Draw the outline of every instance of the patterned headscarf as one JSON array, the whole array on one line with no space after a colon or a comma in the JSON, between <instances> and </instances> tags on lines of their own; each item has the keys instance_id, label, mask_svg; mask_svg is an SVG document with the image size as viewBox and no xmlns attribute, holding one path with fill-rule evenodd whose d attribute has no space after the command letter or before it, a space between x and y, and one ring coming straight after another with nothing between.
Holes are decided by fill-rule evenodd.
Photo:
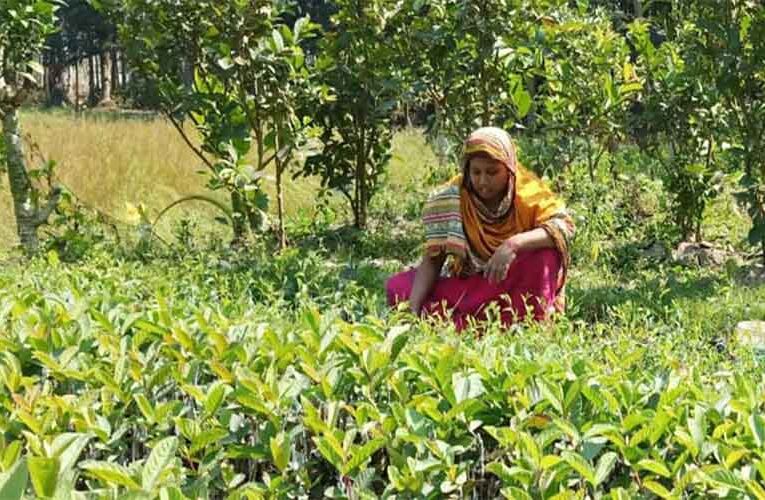
<instances>
[{"instance_id":1,"label":"patterned headscarf","mask_svg":"<svg viewBox=\"0 0 765 500\"><path fill-rule=\"evenodd\" d=\"M517 159L515 147L509 134L504 130L494 127L483 127L473 132L464 143L462 157L460 162L463 182L464 186L468 191L477 210L478 214L484 222L492 224L507 216L512 207L515 190L515 179L517 171ZM507 190L506 195L495 210L489 209L475 192L471 184L469 168L471 158L478 153L482 153L502 163L507 169L509 173Z\"/></svg>"},{"instance_id":2,"label":"patterned headscarf","mask_svg":"<svg viewBox=\"0 0 765 500\"><path fill-rule=\"evenodd\" d=\"M482 127L471 133L464 144L461 162L461 167L463 174L467 174L467 169L470 156L475 153L485 153L504 164L512 174L515 174L517 167L517 159L515 147L509 134L502 129L495 127Z\"/></svg>"}]
</instances>

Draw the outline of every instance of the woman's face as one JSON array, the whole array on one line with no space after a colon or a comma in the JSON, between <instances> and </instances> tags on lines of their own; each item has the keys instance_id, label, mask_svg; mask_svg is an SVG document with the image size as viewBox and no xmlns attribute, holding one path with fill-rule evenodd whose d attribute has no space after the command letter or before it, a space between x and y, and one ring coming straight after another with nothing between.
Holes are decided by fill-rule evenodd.
<instances>
[{"instance_id":1,"label":"woman's face","mask_svg":"<svg viewBox=\"0 0 765 500\"><path fill-rule=\"evenodd\" d=\"M469 169L468 167L471 184L482 201L491 203L500 201L507 193L509 178L509 173L507 167L499 161L491 158L481 157L470 158Z\"/></svg>"}]
</instances>

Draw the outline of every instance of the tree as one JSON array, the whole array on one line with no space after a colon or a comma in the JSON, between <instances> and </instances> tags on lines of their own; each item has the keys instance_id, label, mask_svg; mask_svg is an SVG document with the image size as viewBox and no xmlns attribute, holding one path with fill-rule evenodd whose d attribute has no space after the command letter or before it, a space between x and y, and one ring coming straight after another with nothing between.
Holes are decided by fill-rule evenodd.
<instances>
[{"instance_id":1,"label":"tree","mask_svg":"<svg viewBox=\"0 0 765 500\"><path fill-rule=\"evenodd\" d=\"M42 75L42 68L38 61L46 39L55 29L56 6L54 2L43 0L0 0L0 117L2 121L4 164L8 174L20 244L28 254L33 254L38 248L37 229L46 223L59 201L60 191L53 187L46 196L36 188L26 164L22 142L18 111L29 89L37 84Z\"/></svg>"},{"instance_id":2,"label":"tree","mask_svg":"<svg viewBox=\"0 0 765 500\"><path fill-rule=\"evenodd\" d=\"M365 228L368 221L368 208L389 159L392 139L391 116L403 89L403 71L395 64L398 55L396 47L401 5L393 0L340 0L335 3L339 10L333 17L333 30L325 34L316 65L318 85L331 89L334 98L316 103L315 120L323 129L321 140L323 145L320 152L308 159L302 171L303 175L317 175L321 177L323 186L340 191L350 203L356 228Z\"/></svg>"},{"instance_id":3,"label":"tree","mask_svg":"<svg viewBox=\"0 0 765 500\"><path fill-rule=\"evenodd\" d=\"M420 104L434 110L429 128L433 135L444 135L454 143L459 143L476 127L484 125L514 125L524 119L531 110L532 100L530 93L535 77L535 55L528 48L533 41L538 23L537 12L547 5L562 3L554 1L529 6L518 0L481 0L473 2L446 0L427 2L412 0L407 2L408 20L403 24L402 63L411 69L412 98Z\"/></svg>"},{"instance_id":4,"label":"tree","mask_svg":"<svg viewBox=\"0 0 765 500\"><path fill-rule=\"evenodd\" d=\"M250 2L224 2L187 0L173 1L126 0L123 4L111 4L112 14L120 18L120 35L132 67L154 88L159 107L211 173L211 188L228 188L231 194L234 222L235 240L241 240L247 228L258 231L263 225L267 199L262 189L264 170L273 162L276 167L280 221L278 230L280 245L285 245L281 188L284 171L296 147L300 144L307 121L297 114L302 93L310 91L303 52L301 45L314 28L305 18L291 29L284 23L280 2L261 0ZM183 122L192 123L202 142L199 146Z\"/></svg>"},{"instance_id":5,"label":"tree","mask_svg":"<svg viewBox=\"0 0 765 500\"><path fill-rule=\"evenodd\" d=\"M112 101L113 80L112 55L116 42L116 34L115 27L104 14L93 6L99 5L98 0L68 0L57 10L57 31L48 38L43 61L46 67L46 87L48 91L49 104L58 105L65 101L67 90L64 85L64 76L73 66L75 73L75 81L80 82L79 66L82 61L88 61L90 66L88 102L92 104L110 105ZM74 101L79 101L79 89L75 89Z\"/></svg>"},{"instance_id":6,"label":"tree","mask_svg":"<svg viewBox=\"0 0 765 500\"><path fill-rule=\"evenodd\" d=\"M765 261L765 9L757 2L738 0L713 1L709 0L700 0L695 24L698 30L698 50L707 58L717 63L710 66L710 74L714 77L726 115L722 122L728 125L729 154L737 170L742 172L740 199L745 203L753 224L748 236L750 244L759 246L762 256Z\"/></svg>"},{"instance_id":7,"label":"tree","mask_svg":"<svg viewBox=\"0 0 765 500\"><path fill-rule=\"evenodd\" d=\"M589 13L586 9L572 10L563 7L550 17L542 34L545 75L536 97L540 103L540 119L546 141L552 136L558 137L564 166L573 159L578 141L584 144L584 153L591 179L595 181L595 173L605 152L616 143L624 131L630 103L642 88L635 66L629 62L629 52L626 40L612 29L610 21L601 13Z\"/></svg>"},{"instance_id":8,"label":"tree","mask_svg":"<svg viewBox=\"0 0 765 500\"><path fill-rule=\"evenodd\" d=\"M639 55L640 63L646 74L646 89L640 121L642 130L646 132L648 150L663 166L663 180L672 198L673 218L684 240L692 238L702 242L702 222L704 211L710 199L720 192L723 171L720 163L719 146L725 130L720 125L724 120L724 111L713 77L715 61L707 57L699 50L698 43L701 39L695 26L689 23L672 41L667 41L656 47L651 41L647 22L636 22L631 26L630 37Z\"/></svg>"}]
</instances>

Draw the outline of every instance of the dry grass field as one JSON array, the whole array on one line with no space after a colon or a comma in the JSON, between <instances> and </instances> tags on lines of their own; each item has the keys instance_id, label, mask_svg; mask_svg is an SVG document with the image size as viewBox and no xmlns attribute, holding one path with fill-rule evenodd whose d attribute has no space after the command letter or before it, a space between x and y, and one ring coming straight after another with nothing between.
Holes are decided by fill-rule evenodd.
<instances>
[{"instance_id":1,"label":"dry grass field","mask_svg":"<svg viewBox=\"0 0 765 500\"><path fill-rule=\"evenodd\" d=\"M116 118L112 115L85 115L78 118L69 112L27 110L21 115L30 166L39 165L42 157L57 161L56 176L85 204L121 220L128 217L128 204L145 206L150 217L155 216L163 207L184 196L192 194L207 194L226 201L224 192L209 192L206 187L207 176L198 160L186 145L172 125L160 118ZM420 132L409 130L398 133L394 141L394 152L390 171L392 184L409 183L437 161ZM318 179L299 179L291 182L291 176L285 186L288 215L300 210L311 210L319 187ZM0 247L8 248L17 242L7 178L4 174L0 180ZM182 217L212 220L214 209L203 203L187 203L176 208L163 222L163 227ZM273 176L266 177L266 192L274 194Z\"/></svg>"}]
</instances>

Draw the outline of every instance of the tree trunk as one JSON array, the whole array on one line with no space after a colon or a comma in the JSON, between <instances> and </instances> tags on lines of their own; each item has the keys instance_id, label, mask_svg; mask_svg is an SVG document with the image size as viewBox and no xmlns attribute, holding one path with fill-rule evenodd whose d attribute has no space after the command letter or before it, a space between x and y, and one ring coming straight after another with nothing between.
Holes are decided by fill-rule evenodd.
<instances>
[{"instance_id":1,"label":"tree trunk","mask_svg":"<svg viewBox=\"0 0 765 500\"><path fill-rule=\"evenodd\" d=\"M47 75L48 81L47 85L48 91L48 105L55 106L59 106L63 104L65 100L66 92L65 78L64 75L68 68L58 60L56 60L49 65Z\"/></svg>"},{"instance_id":2,"label":"tree trunk","mask_svg":"<svg viewBox=\"0 0 765 500\"><path fill-rule=\"evenodd\" d=\"M51 213L58 203L60 194L57 188L53 190L45 207L40 208L34 194L32 186L26 169L18 113L16 107L5 111L2 131L10 188L12 196L19 240L26 253L32 254L37 251L39 244L37 233L37 228L46 223Z\"/></svg>"},{"instance_id":3,"label":"tree trunk","mask_svg":"<svg viewBox=\"0 0 765 500\"><path fill-rule=\"evenodd\" d=\"M79 53L75 60L75 110L78 115L80 111L80 74Z\"/></svg>"},{"instance_id":4,"label":"tree trunk","mask_svg":"<svg viewBox=\"0 0 765 500\"><path fill-rule=\"evenodd\" d=\"M117 54L116 50L110 50L111 74L111 91L118 90L120 87L120 81L118 69Z\"/></svg>"},{"instance_id":5,"label":"tree trunk","mask_svg":"<svg viewBox=\"0 0 765 500\"><path fill-rule=\"evenodd\" d=\"M121 81L121 85L124 89L128 82L128 75L126 62L126 58L123 52L120 52L120 58L119 56L120 65Z\"/></svg>"},{"instance_id":6,"label":"tree trunk","mask_svg":"<svg viewBox=\"0 0 765 500\"><path fill-rule=\"evenodd\" d=\"M634 0L633 3L634 17L637 18L643 17L643 9L642 0Z\"/></svg>"},{"instance_id":7,"label":"tree trunk","mask_svg":"<svg viewBox=\"0 0 765 500\"><path fill-rule=\"evenodd\" d=\"M100 57L101 67L101 99L98 106L112 106L112 61L111 50L108 48L102 52Z\"/></svg>"},{"instance_id":8,"label":"tree trunk","mask_svg":"<svg viewBox=\"0 0 765 500\"><path fill-rule=\"evenodd\" d=\"M245 236L247 216L245 208L245 203L240 194L236 191L232 191L231 194L232 212L233 226L233 238L232 245L242 244Z\"/></svg>"},{"instance_id":9,"label":"tree trunk","mask_svg":"<svg viewBox=\"0 0 765 500\"><path fill-rule=\"evenodd\" d=\"M365 229L367 225L368 191L366 169L365 136L362 128L361 137L359 144L359 149L357 152L356 176L357 192L358 193L357 206L356 226L360 229Z\"/></svg>"},{"instance_id":10,"label":"tree trunk","mask_svg":"<svg viewBox=\"0 0 765 500\"><path fill-rule=\"evenodd\" d=\"M590 177L590 181L594 183L595 181L595 166L594 162L597 161L593 158L592 145L588 139L586 142L587 146L587 161L589 172Z\"/></svg>"},{"instance_id":11,"label":"tree trunk","mask_svg":"<svg viewBox=\"0 0 765 500\"><path fill-rule=\"evenodd\" d=\"M282 179L283 165L277 154L275 160L277 201L278 223L278 229L279 249L284 250L287 246L284 216L284 203Z\"/></svg>"},{"instance_id":12,"label":"tree trunk","mask_svg":"<svg viewBox=\"0 0 765 500\"><path fill-rule=\"evenodd\" d=\"M50 104L51 96L49 69L49 65L43 65L43 85L45 96L45 102Z\"/></svg>"},{"instance_id":13,"label":"tree trunk","mask_svg":"<svg viewBox=\"0 0 765 500\"><path fill-rule=\"evenodd\" d=\"M95 95L96 97L96 73L94 61L94 56L87 56L88 64L88 102L89 106L96 102Z\"/></svg>"}]
</instances>

